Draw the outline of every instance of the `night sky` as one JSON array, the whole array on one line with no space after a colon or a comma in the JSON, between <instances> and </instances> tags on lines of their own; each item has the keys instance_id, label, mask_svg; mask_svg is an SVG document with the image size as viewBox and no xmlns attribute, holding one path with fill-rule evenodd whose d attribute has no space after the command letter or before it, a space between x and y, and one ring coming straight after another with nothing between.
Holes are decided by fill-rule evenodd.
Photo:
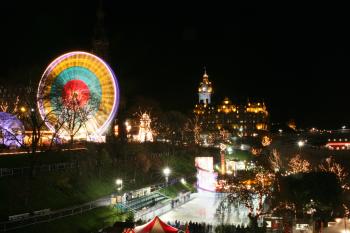
<instances>
[{"instance_id":1,"label":"night sky","mask_svg":"<svg viewBox=\"0 0 350 233\"><path fill-rule=\"evenodd\" d=\"M196 92L203 73L203 66L207 66L207 70L215 92L214 101L219 102L227 95L235 102L244 102L248 97L265 100L270 109L272 122L283 122L293 117L300 126L315 127L340 128L343 124L350 125L349 96L349 18L345 8L340 6L288 6L252 5L248 6L210 5L140 5L134 1L128 6L112 0L104 2L105 14L105 28L110 44L110 64L119 78L122 95L129 101L135 96L145 96L157 100L164 109L176 109L186 113L190 111L197 100ZM3 60L0 71L0 79L2 83L16 83L29 80L38 81L42 73L51 60L65 52L76 50L91 51L98 1L57 1L42 3L8 1L1 6L1 49Z\"/></svg>"}]
</instances>

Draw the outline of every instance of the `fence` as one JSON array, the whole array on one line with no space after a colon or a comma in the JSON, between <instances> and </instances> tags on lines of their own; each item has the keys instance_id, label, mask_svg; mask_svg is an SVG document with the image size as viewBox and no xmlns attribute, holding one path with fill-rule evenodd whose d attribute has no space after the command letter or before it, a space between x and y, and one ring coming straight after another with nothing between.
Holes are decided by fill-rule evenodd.
<instances>
[{"instance_id":1,"label":"fence","mask_svg":"<svg viewBox=\"0 0 350 233\"><path fill-rule=\"evenodd\" d=\"M181 206L182 205L194 199L196 195L191 195L188 193L185 194L189 194L187 199L180 196L172 200L169 200L169 199L162 203L160 203L153 207L135 212L134 211L135 215L134 215L136 220L140 219L146 221L155 217L156 216L160 216L170 211L175 207ZM176 200L177 199L179 200L175 206L173 206L172 201Z\"/></svg>"},{"instance_id":2,"label":"fence","mask_svg":"<svg viewBox=\"0 0 350 233\"><path fill-rule=\"evenodd\" d=\"M72 162L70 163L59 163L44 165L38 166L33 168L33 174L40 173L48 172L63 171L68 169L72 169L80 167L78 162ZM29 175L31 172L32 168L28 167L22 167L18 168L0 168L0 179L1 177L12 176L20 176Z\"/></svg>"},{"instance_id":3,"label":"fence","mask_svg":"<svg viewBox=\"0 0 350 233\"><path fill-rule=\"evenodd\" d=\"M91 210L101 206L100 204L100 200L73 207L60 210L47 212L34 215L36 213L34 213L28 217L28 213L26 213L26 216L22 218L15 218L15 220L3 222L0 222L0 232L5 232L7 231L25 227L36 224L50 222L58 219L83 213Z\"/></svg>"},{"instance_id":4,"label":"fence","mask_svg":"<svg viewBox=\"0 0 350 233\"><path fill-rule=\"evenodd\" d=\"M32 213L26 213L17 215L12 217L10 221L0 222L0 232L4 232L25 227L41 223L46 223L62 218L79 214L81 214L94 209L102 206L106 206L111 204L110 196L106 197L98 200L81 205L63 209L54 211L50 211L46 209L39 211L35 211ZM158 214L162 214L171 209L170 200L165 203L163 203L159 206L154 207L145 211L143 211L136 213L137 218L146 217L149 211L153 211ZM180 181L180 178L174 178L168 183L174 184ZM165 186L164 182L155 185L155 187L160 188ZM47 166L53 166L52 164Z\"/></svg>"}]
</instances>

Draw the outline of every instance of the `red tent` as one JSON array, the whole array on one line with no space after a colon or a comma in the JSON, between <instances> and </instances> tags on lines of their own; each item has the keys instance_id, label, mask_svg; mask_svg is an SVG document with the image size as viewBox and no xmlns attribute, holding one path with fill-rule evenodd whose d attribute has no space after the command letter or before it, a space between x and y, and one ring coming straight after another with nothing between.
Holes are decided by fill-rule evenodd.
<instances>
[{"instance_id":1,"label":"red tent","mask_svg":"<svg viewBox=\"0 0 350 233\"><path fill-rule=\"evenodd\" d=\"M157 215L154 219L147 223L143 225L135 227L135 233L176 233L179 231L178 229L168 225L161 220Z\"/></svg>"}]
</instances>

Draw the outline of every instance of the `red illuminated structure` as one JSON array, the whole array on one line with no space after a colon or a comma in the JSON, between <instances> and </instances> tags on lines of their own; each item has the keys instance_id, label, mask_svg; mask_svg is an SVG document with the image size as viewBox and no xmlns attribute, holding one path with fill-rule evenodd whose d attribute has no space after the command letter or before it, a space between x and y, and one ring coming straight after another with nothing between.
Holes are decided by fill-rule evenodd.
<instances>
[{"instance_id":1,"label":"red illuminated structure","mask_svg":"<svg viewBox=\"0 0 350 233\"><path fill-rule=\"evenodd\" d=\"M328 142L326 145L326 147L332 150L349 150L350 148L350 142L346 141L344 142Z\"/></svg>"}]
</instances>

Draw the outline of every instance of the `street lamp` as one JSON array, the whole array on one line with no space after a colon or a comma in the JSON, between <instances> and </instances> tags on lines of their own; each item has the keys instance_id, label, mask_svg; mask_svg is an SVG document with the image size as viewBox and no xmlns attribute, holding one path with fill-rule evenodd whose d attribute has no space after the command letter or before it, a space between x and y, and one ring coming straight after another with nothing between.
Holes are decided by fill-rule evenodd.
<instances>
[{"instance_id":1,"label":"street lamp","mask_svg":"<svg viewBox=\"0 0 350 233\"><path fill-rule=\"evenodd\" d=\"M170 168L168 167L167 167L163 169L163 172L165 176L166 184L167 186L168 182L168 178L171 172Z\"/></svg>"},{"instance_id":2,"label":"street lamp","mask_svg":"<svg viewBox=\"0 0 350 233\"><path fill-rule=\"evenodd\" d=\"M120 191L122 189L123 181L122 179L116 179L117 190Z\"/></svg>"},{"instance_id":3,"label":"street lamp","mask_svg":"<svg viewBox=\"0 0 350 233\"><path fill-rule=\"evenodd\" d=\"M297 144L299 148L299 152L301 155L301 148L305 145L305 141L301 140L300 139L297 143Z\"/></svg>"},{"instance_id":4,"label":"street lamp","mask_svg":"<svg viewBox=\"0 0 350 233\"><path fill-rule=\"evenodd\" d=\"M305 144L305 142L301 140L299 141L297 142L299 143L297 143L299 147L300 148L304 146Z\"/></svg>"}]
</instances>

